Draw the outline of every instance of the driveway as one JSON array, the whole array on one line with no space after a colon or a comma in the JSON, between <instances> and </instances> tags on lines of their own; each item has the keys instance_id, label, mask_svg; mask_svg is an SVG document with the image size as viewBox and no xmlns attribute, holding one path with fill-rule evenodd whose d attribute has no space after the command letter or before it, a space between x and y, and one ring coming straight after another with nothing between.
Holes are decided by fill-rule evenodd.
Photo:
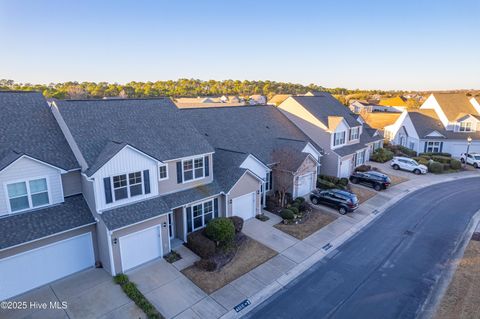
<instances>
[{"instance_id":1,"label":"driveway","mask_svg":"<svg viewBox=\"0 0 480 319\"><path fill-rule=\"evenodd\" d=\"M391 207L372 224L327 256L325 260L320 262L251 312L246 317L257 318L271 317L278 318L416 318L423 305L436 286L450 260L457 254L468 229L471 218L480 208L480 203L477 199L476 189L480 188L480 178L470 178L427 187L404 198Z\"/></svg>"},{"instance_id":2,"label":"driveway","mask_svg":"<svg viewBox=\"0 0 480 319\"><path fill-rule=\"evenodd\" d=\"M15 301L25 301L29 304L34 302L41 303L60 302L58 303L66 302L66 309L52 309L42 310L31 308L24 310L8 311L0 310L0 318L10 319L25 318L47 318L52 319L61 318L80 319L103 318L101 319L145 318L145 314L126 296L119 286L114 283L112 278L107 272L102 269L89 269L73 275L14 298Z\"/></svg>"}]
</instances>

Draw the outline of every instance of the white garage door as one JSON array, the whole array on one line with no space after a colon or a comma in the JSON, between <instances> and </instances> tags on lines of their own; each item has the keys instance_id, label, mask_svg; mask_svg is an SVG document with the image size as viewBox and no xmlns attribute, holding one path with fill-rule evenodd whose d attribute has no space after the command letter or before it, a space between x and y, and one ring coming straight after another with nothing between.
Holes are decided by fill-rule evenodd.
<instances>
[{"instance_id":1,"label":"white garage door","mask_svg":"<svg viewBox=\"0 0 480 319\"><path fill-rule=\"evenodd\" d=\"M4 300L32 289L43 285L71 274L94 266L95 261L91 233L81 235L30 251L0 260L0 300Z\"/></svg>"},{"instance_id":2,"label":"white garage door","mask_svg":"<svg viewBox=\"0 0 480 319\"><path fill-rule=\"evenodd\" d=\"M467 147L466 143L455 143L457 144L453 144L450 150L446 149L444 145L444 151L449 152L450 152L453 157L458 158L459 158L461 154L466 152ZM476 153L480 152L480 143L472 143L469 148L469 153L478 152Z\"/></svg>"},{"instance_id":3,"label":"white garage door","mask_svg":"<svg viewBox=\"0 0 480 319\"><path fill-rule=\"evenodd\" d=\"M297 189L296 196L303 196L309 194L313 189L313 173L308 173L310 174L303 175L299 177L298 176L297 186L296 184Z\"/></svg>"},{"instance_id":4,"label":"white garage door","mask_svg":"<svg viewBox=\"0 0 480 319\"><path fill-rule=\"evenodd\" d=\"M161 230L160 226L157 226L121 237L120 238L120 247L123 272L154 259L162 256Z\"/></svg>"},{"instance_id":5,"label":"white garage door","mask_svg":"<svg viewBox=\"0 0 480 319\"><path fill-rule=\"evenodd\" d=\"M350 173L351 160L343 160L345 161L341 161L340 173L340 177L349 177L351 172Z\"/></svg>"},{"instance_id":6,"label":"white garage door","mask_svg":"<svg viewBox=\"0 0 480 319\"><path fill-rule=\"evenodd\" d=\"M241 217L246 220L255 216L256 196L254 192L232 199L232 215Z\"/></svg>"}]
</instances>

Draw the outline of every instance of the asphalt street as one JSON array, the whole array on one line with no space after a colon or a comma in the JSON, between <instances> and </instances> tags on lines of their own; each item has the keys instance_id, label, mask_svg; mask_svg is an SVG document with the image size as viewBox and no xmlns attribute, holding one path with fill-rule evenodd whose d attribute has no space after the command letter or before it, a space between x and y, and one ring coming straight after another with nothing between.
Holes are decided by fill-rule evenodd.
<instances>
[{"instance_id":1,"label":"asphalt street","mask_svg":"<svg viewBox=\"0 0 480 319\"><path fill-rule=\"evenodd\" d=\"M290 284L245 316L248 318L376 318L415 318L436 283L459 248L460 244L466 233L471 218L480 208L480 178L471 178L436 185L422 189L405 197L390 208L367 228L341 246Z\"/></svg>"}]
</instances>

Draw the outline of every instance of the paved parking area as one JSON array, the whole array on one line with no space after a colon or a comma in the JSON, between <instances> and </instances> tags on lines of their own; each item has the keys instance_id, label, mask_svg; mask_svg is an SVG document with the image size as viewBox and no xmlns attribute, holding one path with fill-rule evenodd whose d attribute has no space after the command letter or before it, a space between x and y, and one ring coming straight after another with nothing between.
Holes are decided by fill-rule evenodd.
<instances>
[{"instance_id":1,"label":"paved parking area","mask_svg":"<svg viewBox=\"0 0 480 319\"><path fill-rule=\"evenodd\" d=\"M112 278L107 272L102 269L89 269L73 275L14 298L13 301L26 301L29 306L31 302L46 303L50 306L50 302L56 302L60 305L66 301L66 309L36 309L29 307L30 309L10 311L0 310L0 318L4 319L43 318L55 319L58 318L74 318L83 319L100 318L104 319L115 318L123 319L132 318L145 318L145 314L126 296L119 286L114 283Z\"/></svg>"}]
</instances>

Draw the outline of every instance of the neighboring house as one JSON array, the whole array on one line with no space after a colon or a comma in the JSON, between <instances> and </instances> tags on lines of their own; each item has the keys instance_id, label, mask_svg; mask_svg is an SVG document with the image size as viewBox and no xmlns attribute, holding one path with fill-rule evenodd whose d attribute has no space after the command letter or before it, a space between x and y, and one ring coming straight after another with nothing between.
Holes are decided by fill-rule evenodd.
<instances>
[{"instance_id":1,"label":"neighboring house","mask_svg":"<svg viewBox=\"0 0 480 319\"><path fill-rule=\"evenodd\" d=\"M227 96L223 96L219 98L206 97L208 98L178 98L174 100L174 102L178 108L197 108L201 107L208 108L218 107L233 106L242 106L246 104L237 97L233 96L225 97Z\"/></svg>"},{"instance_id":2,"label":"neighboring house","mask_svg":"<svg viewBox=\"0 0 480 319\"><path fill-rule=\"evenodd\" d=\"M261 195L261 202L264 206L266 193L277 190L284 185L288 185L288 190L294 197L306 195L316 187L316 178L319 171L320 149L308 137L273 106L264 105L239 108L196 109L181 110L185 115L216 149L216 154L220 152L224 158L235 157L239 162L244 161L243 167L247 167L256 175L260 177L263 182L259 191ZM221 165L226 170L219 173L225 178L233 166Z\"/></svg>"},{"instance_id":3,"label":"neighboring house","mask_svg":"<svg viewBox=\"0 0 480 319\"><path fill-rule=\"evenodd\" d=\"M355 113L372 112L381 112L400 113L407 108L405 107L383 106L382 105L374 104L364 101L356 100L349 104L349 106L350 110Z\"/></svg>"},{"instance_id":4,"label":"neighboring house","mask_svg":"<svg viewBox=\"0 0 480 319\"><path fill-rule=\"evenodd\" d=\"M354 114L337 100L329 93L323 92L313 96L291 96L278 106L283 113L315 143L324 150L324 155L321 162L322 166L322 174L344 177L348 177L354 168L367 162L372 152L378 148L382 147L383 140L376 130L371 128L357 120Z\"/></svg>"},{"instance_id":5,"label":"neighboring house","mask_svg":"<svg viewBox=\"0 0 480 319\"><path fill-rule=\"evenodd\" d=\"M359 115L362 121L370 126L370 127L379 131L384 131L385 127L386 127L395 123L401 115L403 113L395 113L375 112L371 113L365 112Z\"/></svg>"},{"instance_id":6,"label":"neighboring house","mask_svg":"<svg viewBox=\"0 0 480 319\"><path fill-rule=\"evenodd\" d=\"M422 105L419 110L405 112L399 117L395 123L386 127L385 134L386 139L390 141L394 144L399 144L419 152L444 152L452 154L455 157L460 157L461 153L466 152L467 146L467 138L471 137L473 140L470 146L470 152L480 152L480 106L463 94L443 93L435 93L430 95Z\"/></svg>"},{"instance_id":7,"label":"neighboring house","mask_svg":"<svg viewBox=\"0 0 480 319\"><path fill-rule=\"evenodd\" d=\"M80 167L41 93L35 92L0 92L0 279L0 300L6 299L84 269L94 266L99 257L96 242L95 221L82 195Z\"/></svg>"},{"instance_id":8,"label":"neighboring house","mask_svg":"<svg viewBox=\"0 0 480 319\"><path fill-rule=\"evenodd\" d=\"M273 105L277 106L284 101L289 97L293 95L291 94L277 94L273 96L268 102L269 105Z\"/></svg>"},{"instance_id":9,"label":"neighboring house","mask_svg":"<svg viewBox=\"0 0 480 319\"><path fill-rule=\"evenodd\" d=\"M381 99L378 104L382 106L397 107L406 109L407 107L407 102L406 104L407 99L401 96L398 96L394 97L385 99Z\"/></svg>"},{"instance_id":10,"label":"neighboring house","mask_svg":"<svg viewBox=\"0 0 480 319\"><path fill-rule=\"evenodd\" d=\"M257 94L256 94L249 97L249 104L252 105L262 105L266 104L267 100L265 96Z\"/></svg>"}]
</instances>

